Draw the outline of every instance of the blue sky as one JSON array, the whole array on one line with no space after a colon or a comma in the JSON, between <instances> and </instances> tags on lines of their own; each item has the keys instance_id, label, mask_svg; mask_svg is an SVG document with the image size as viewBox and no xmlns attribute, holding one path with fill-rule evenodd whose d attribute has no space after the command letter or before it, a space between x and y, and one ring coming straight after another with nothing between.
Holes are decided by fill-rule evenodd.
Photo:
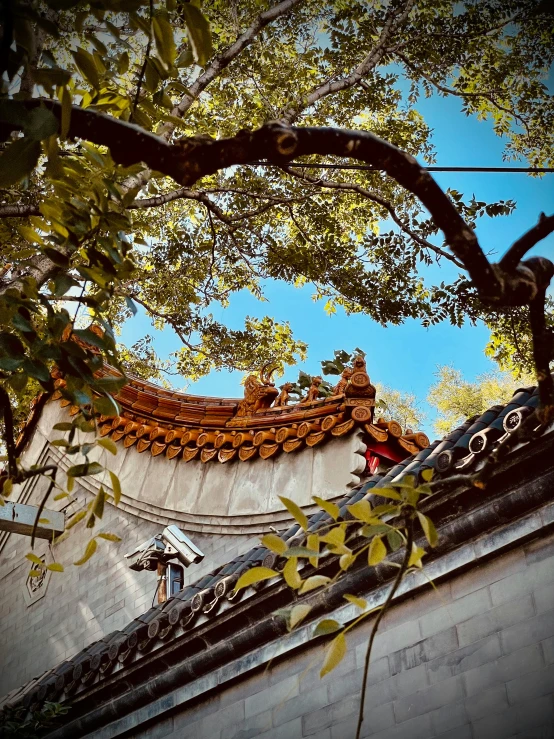
<instances>
[{"instance_id":1,"label":"blue sky","mask_svg":"<svg viewBox=\"0 0 554 739\"><path fill-rule=\"evenodd\" d=\"M245 315L257 316L270 315L280 321L289 320L295 335L309 344L308 360L301 368L312 375L320 372L320 361L331 357L335 349L352 350L356 345L366 351L368 369L372 382L380 382L402 391L413 393L424 402L438 365L450 364L460 369L468 381L495 366L483 353L489 333L483 325L456 328L444 323L425 330L417 320L408 320L403 325L384 328L364 315L346 316L340 309L330 317L323 312L323 302L312 302L310 286L298 289L280 282L267 282L265 288L266 303L259 303L250 293L242 292L233 297L229 308L225 310L216 305L212 311L217 319L237 328L242 327ZM435 177L443 189L449 187L487 202L514 199L518 206L511 216L480 220L476 230L484 251L500 254L520 235L535 223L541 211L551 214L554 210L554 173L535 179L525 174L459 173L436 173ZM437 152L437 164L444 166L502 166L503 141L495 136L489 124L462 115L458 99L433 97L419 101L417 107L434 130L433 139ZM179 348L179 343L171 331L155 332L144 314L137 314L124 328L121 340L129 345L148 332L154 336L156 352L162 357ZM187 392L210 395L242 396L241 372L215 372L195 383L189 383ZM534 249L535 253L554 259L554 233ZM442 279L450 279L458 271L445 266ZM292 367L286 373L287 379L296 379L299 367ZM171 378L177 387L183 387L178 378Z\"/></svg>"}]
</instances>

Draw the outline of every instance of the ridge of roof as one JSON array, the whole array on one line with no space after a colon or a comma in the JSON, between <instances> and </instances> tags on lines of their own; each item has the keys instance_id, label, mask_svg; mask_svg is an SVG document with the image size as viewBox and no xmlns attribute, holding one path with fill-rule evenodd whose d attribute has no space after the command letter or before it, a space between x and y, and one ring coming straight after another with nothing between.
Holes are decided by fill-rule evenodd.
<instances>
[{"instance_id":1,"label":"ridge of roof","mask_svg":"<svg viewBox=\"0 0 554 739\"><path fill-rule=\"evenodd\" d=\"M81 651L71 659L65 661L7 695L1 705L21 705L32 709L46 700L56 700L78 694L114 671L119 670L192 628L201 615L213 619L226 599L232 604L241 600L248 591L253 592L268 586L268 581L238 592L234 589L239 577L251 567L261 565L272 568L279 565L279 556L260 544L201 578L164 602L153 607L129 623L124 629L110 633ZM441 440L437 440L394 466L383 475L375 474L347 494L337 503L340 512L339 519L352 519L347 506L378 493L379 489L398 481L408 473L420 481L423 470L433 469L440 480L452 474L476 468L500 442L515 431L526 417L538 406L538 388L523 388L516 391L508 404L493 406L479 416L468 419ZM324 511L319 511L309 517L307 533L296 523L279 535L290 547L302 544L308 533L316 531L334 520ZM539 431L541 437L552 426L546 426ZM357 530L353 527L353 538Z\"/></svg>"},{"instance_id":2,"label":"ridge of roof","mask_svg":"<svg viewBox=\"0 0 554 739\"><path fill-rule=\"evenodd\" d=\"M421 432L404 431L398 422L374 418L375 390L367 373L365 361L360 355L353 360L353 367L347 367L330 397L317 398L320 376L312 377L312 387L304 400L289 405L286 384L280 394L262 373L262 382L253 375L246 379L244 399L213 398L169 391L142 380L133 378L114 396L121 408L119 416L100 416L99 436L108 436L115 441L121 441L126 448L133 447L140 453L148 450L152 456L164 455L168 458L177 460L227 463L233 460L248 461L256 458L269 459L283 452L289 453L316 446L332 438L346 435L360 427L377 443L391 445L393 459L401 459L428 446L430 440ZM63 396L64 378L56 379L54 397L74 416L80 409ZM115 369L105 365L99 373L103 376L120 376Z\"/></svg>"}]
</instances>

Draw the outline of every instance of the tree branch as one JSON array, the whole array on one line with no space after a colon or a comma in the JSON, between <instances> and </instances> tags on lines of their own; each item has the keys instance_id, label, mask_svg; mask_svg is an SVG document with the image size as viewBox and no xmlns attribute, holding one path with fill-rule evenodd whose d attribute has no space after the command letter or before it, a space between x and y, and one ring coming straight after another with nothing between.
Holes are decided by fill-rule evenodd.
<instances>
[{"instance_id":1,"label":"tree branch","mask_svg":"<svg viewBox=\"0 0 554 739\"><path fill-rule=\"evenodd\" d=\"M263 28L273 21L283 16L303 0L284 0L271 8L258 15L252 24L236 40L233 44L222 52L211 61L205 70L191 86L180 102L171 112L172 116L182 118L198 97L206 88L257 36ZM159 129L158 134L167 141L175 129L175 123L167 122Z\"/></svg>"},{"instance_id":2,"label":"tree branch","mask_svg":"<svg viewBox=\"0 0 554 739\"><path fill-rule=\"evenodd\" d=\"M360 706L356 734L356 739L360 738L364 715L365 694L367 687L368 672L373 644L381 621L386 613L403 578L408 568L410 558L412 553L413 537L413 518L410 516L407 521L407 528L406 547L403 560L394 581L391 589L377 616L372 628L370 638L367 646L364 663Z\"/></svg>"},{"instance_id":3,"label":"tree branch","mask_svg":"<svg viewBox=\"0 0 554 739\"><path fill-rule=\"evenodd\" d=\"M397 51L396 54L404 63L408 68L415 72L421 77L427 81L439 91L449 95L464 98L483 98L487 100L499 110L513 116L514 119L524 127L528 137L530 133L527 122L519 115L512 110L497 103L493 96L493 93L489 91L483 92L466 92L452 89L437 82L428 75L419 67L414 64L403 54Z\"/></svg>"},{"instance_id":4,"label":"tree branch","mask_svg":"<svg viewBox=\"0 0 554 739\"><path fill-rule=\"evenodd\" d=\"M293 168L286 166L282 166L281 169L292 176L320 187L355 192L385 208L388 212L394 222L398 225L401 230L409 236L421 246L425 248L433 251L438 255L446 258L451 261L463 270L464 266L456 257L430 242L412 230L400 219L391 203L375 193L355 184L336 182L320 178L313 177L302 172L302 174Z\"/></svg>"},{"instance_id":5,"label":"tree branch","mask_svg":"<svg viewBox=\"0 0 554 739\"><path fill-rule=\"evenodd\" d=\"M0 205L0 218L19 217L37 216L41 214L38 206L27 204L25 205L9 204Z\"/></svg>"},{"instance_id":6,"label":"tree branch","mask_svg":"<svg viewBox=\"0 0 554 739\"><path fill-rule=\"evenodd\" d=\"M387 52L387 44L393 34L403 25L416 1L414 0L406 0L400 8L390 11L388 17L385 22L377 43L364 60L350 75L334 81L330 80L317 87L308 94L301 104L284 111L280 119L289 124L296 120L302 111L314 104L325 96L351 88L360 82L370 71L376 67Z\"/></svg>"},{"instance_id":7,"label":"tree branch","mask_svg":"<svg viewBox=\"0 0 554 739\"><path fill-rule=\"evenodd\" d=\"M513 272L526 253L530 250L538 243L554 231L554 216L547 217L544 213L541 212L538 223L517 240L512 245L500 260L499 264L501 268L507 272Z\"/></svg>"}]
</instances>

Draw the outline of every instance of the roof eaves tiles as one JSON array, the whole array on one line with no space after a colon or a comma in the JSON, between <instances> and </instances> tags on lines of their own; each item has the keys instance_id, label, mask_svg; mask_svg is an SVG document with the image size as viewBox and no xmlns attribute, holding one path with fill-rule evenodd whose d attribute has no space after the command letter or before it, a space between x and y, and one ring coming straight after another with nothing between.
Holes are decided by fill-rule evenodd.
<instances>
[{"instance_id":1,"label":"roof eaves tiles","mask_svg":"<svg viewBox=\"0 0 554 739\"><path fill-rule=\"evenodd\" d=\"M199 615L212 619L226 600L228 608L247 594L248 588L237 593L234 588L240 576L253 566L260 565L273 568L280 566L279 557L260 544L188 586L162 604L158 604L130 622L123 630L109 634L38 678L32 680L18 691L12 691L3 702L35 707L45 700L56 700L77 693L111 671L141 657L156 646L160 646L173 636L184 633L192 627ZM338 503L342 519L352 518L346 506L377 493L379 489L407 474L415 475L419 480L422 470L432 468L440 478L446 478L461 466L466 470L477 467L505 434L512 433L522 419L536 407L538 400L537 388L517 390L510 402L503 406L494 406L476 418L469 419L440 441L436 441L393 467L384 475L375 474L358 487L352 490ZM307 535L296 522L280 535L288 546L301 544ZM309 518L309 532L316 531L334 520L325 511L318 511ZM472 451L471 440L477 437L486 439L479 451ZM255 585L250 592L271 586L271 582Z\"/></svg>"}]
</instances>

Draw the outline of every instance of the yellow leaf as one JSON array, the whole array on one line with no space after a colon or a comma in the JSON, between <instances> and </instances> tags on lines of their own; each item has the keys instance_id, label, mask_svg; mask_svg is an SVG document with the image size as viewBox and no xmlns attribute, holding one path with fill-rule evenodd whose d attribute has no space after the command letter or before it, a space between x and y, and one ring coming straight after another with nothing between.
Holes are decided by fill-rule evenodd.
<instances>
[{"instance_id":1,"label":"yellow leaf","mask_svg":"<svg viewBox=\"0 0 554 739\"><path fill-rule=\"evenodd\" d=\"M370 504L368 500L363 499L347 507L347 508L351 515L360 520L366 523L375 523L375 517L372 513L372 509Z\"/></svg>"},{"instance_id":2,"label":"yellow leaf","mask_svg":"<svg viewBox=\"0 0 554 739\"><path fill-rule=\"evenodd\" d=\"M365 610L367 606L367 601L361 598L349 594L345 594L344 598L358 607L362 610Z\"/></svg>"},{"instance_id":3,"label":"yellow leaf","mask_svg":"<svg viewBox=\"0 0 554 739\"><path fill-rule=\"evenodd\" d=\"M308 578L303 582L298 593L302 594L318 588L323 586L330 582L330 578L326 576L319 575L315 575Z\"/></svg>"},{"instance_id":4,"label":"yellow leaf","mask_svg":"<svg viewBox=\"0 0 554 739\"><path fill-rule=\"evenodd\" d=\"M402 496L396 491L390 488L375 488L374 490L375 494L383 497L399 501L402 500Z\"/></svg>"},{"instance_id":5,"label":"yellow leaf","mask_svg":"<svg viewBox=\"0 0 554 739\"><path fill-rule=\"evenodd\" d=\"M117 535L113 533L106 532L104 533L99 533L97 536L100 538L113 542L119 542L123 539Z\"/></svg>"},{"instance_id":6,"label":"yellow leaf","mask_svg":"<svg viewBox=\"0 0 554 739\"><path fill-rule=\"evenodd\" d=\"M313 496L313 499L321 509L328 513L336 521L340 513L339 507L335 504L329 501L327 501L317 496Z\"/></svg>"},{"instance_id":7,"label":"yellow leaf","mask_svg":"<svg viewBox=\"0 0 554 739\"><path fill-rule=\"evenodd\" d=\"M321 541L328 543L335 547L339 547L343 546L345 537L345 529L339 526L333 528L324 536L320 537Z\"/></svg>"},{"instance_id":8,"label":"yellow leaf","mask_svg":"<svg viewBox=\"0 0 554 739\"><path fill-rule=\"evenodd\" d=\"M100 446L111 452L113 455L117 455L117 447L114 441L110 438L104 437L105 438L98 439L96 443Z\"/></svg>"},{"instance_id":9,"label":"yellow leaf","mask_svg":"<svg viewBox=\"0 0 554 739\"><path fill-rule=\"evenodd\" d=\"M336 620L332 619L323 619L316 627L313 634L314 637L322 635L325 635L336 632L338 630L343 627Z\"/></svg>"},{"instance_id":10,"label":"yellow leaf","mask_svg":"<svg viewBox=\"0 0 554 739\"><path fill-rule=\"evenodd\" d=\"M306 617L311 610L311 606L301 604L293 607L290 614L289 629L291 630L299 623L306 618Z\"/></svg>"},{"instance_id":11,"label":"yellow leaf","mask_svg":"<svg viewBox=\"0 0 554 739\"><path fill-rule=\"evenodd\" d=\"M347 570L352 565L355 560L355 556L351 553L344 553L340 558L339 563L341 570Z\"/></svg>"},{"instance_id":12,"label":"yellow leaf","mask_svg":"<svg viewBox=\"0 0 554 739\"><path fill-rule=\"evenodd\" d=\"M424 554L425 554L425 550L419 547L413 543L412 550L408 564L409 567L414 566L421 568L422 564L421 560Z\"/></svg>"},{"instance_id":13,"label":"yellow leaf","mask_svg":"<svg viewBox=\"0 0 554 739\"><path fill-rule=\"evenodd\" d=\"M320 673L320 677L323 677L337 667L344 657L347 650L346 640L343 632L337 635L330 644L325 656L324 662Z\"/></svg>"},{"instance_id":14,"label":"yellow leaf","mask_svg":"<svg viewBox=\"0 0 554 739\"><path fill-rule=\"evenodd\" d=\"M272 551L278 554L283 554L287 549L287 545L280 537L272 533L264 535L261 541L263 545Z\"/></svg>"},{"instance_id":15,"label":"yellow leaf","mask_svg":"<svg viewBox=\"0 0 554 739\"><path fill-rule=\"evenodd\" d=\"M283 496L279 496L279 498L283 504L296 521L297 521L305 532L308 528L308 520L306 516L296 503L289 499Z\"/></svg>"},{"instance_id":16,"label":"yellow leaf","mask_svg":"<svg viewBox=\"0 0 554 739\"><path fill-rule=\"evenodd\" d=\"M431 547L435 547L438 541L438 535L435 527L431 519L418 511L417 514L419 520L425 535Z\"/></svg>"},{"instance_id":17,"label":"yellow leaf","mask_svg":"<svg viewBox=\"0 0 554 739\"><path fill-rule=\"evenodd\" d=\"M39 518L38 523L41 524L46 524L50 523L49 519L45 518Z\"/></svg>"},{"instance_id":18,"label":"yellow leaf","mask_svg":"<svg viewBox=\"0 0 554 739\"><path fill-rule=\"evenodd\" d=\"M85 563L92 557L95 552L97 548L97 542L95 538L92 538L88 543L85 549L83 556L78 560L73 563L74 565L79 566Z\"/></svg>"},{"instance_id":19,"label":"yellow leaf","mask_svg":"<svg viewBox=\"0 0 554 739\"><path fill-rule=\"evenodd\" d=\"M86 516L87 512L88 511L82 510L84 511L80 511L70 518L65 527L67 531L68 530L74 526Z\"/></svg>"},{"instance_id":20,"label":"yellow leaf","mask_svg":"<svg viewBox=\"0 0 554 739\"><path fill-rule=\"evenodd\" d=\"M242 589L258 582L278 576L278 573L272 569L264 567L254 567L241 575L235 587L236 591Z\"/></svg>"},{"instance_id":21,"label":"yellow leaf","mask_svg":"<svg viewBox=\"0 0 554 739\"><path fill-rule=\"evenodd\" d=\"M427 482L431 481L433 476L433 469L429 468L425 468L421 473L421 476L424 481Z\"/></svg>"},{"instance_id":22,"label":"yellow leaf","mask_svg":"<svg viewBox=\"0 0 554 739\"><path fill-rule=\"evenodd\" d=\"M42 575L42 570L32 569L29 571L29 577L38 577Z\"/></svg>"},{"instance_id":23,"label":"yellow leaf","mask_svg":"<svg viewBox=\"0 0 554 739\"><path fill-rule=\"evenodd\" d=\"M298 589L302 584L302 580L297 570L297 563L298 561L296 557L292 557L288 559L288 560L283 570L283 576L286 582L290 587L294 589Z\"/></svg>"},{"instance_id":24,"label":"yellow leaf","mask_svg":"<svg viewBox=\"0 0 554 739\"><path fill-rule=\"evenodd\" d=\"M368 564L371 566L375 566L381 562L386 556L387 552L386 547L382 540L381 536L375 536L372 540L369 548L368 557Z\"/></svg>"},{"instance_id":25,"label":"yellow leaf","mask_svg":"<svg viewBox=\"0 0 554 739\"><path fill-rule=\"evenodd\" d=\"M25 556L28 560L35 564L42 565L43 565L43 561L36 555L32 553L29 553L25 555Z\"/></svg>"},{"instance_id":26,"label":"yellow leaf","mask_svg":"<svg viewBox=\"0 0 554 739\"><path fill-rule=\"evenodd\" d=\"M59 572L64 572L64 568L62 564L55 562L46 565L46 569L50 571Z\"/></svg>"},{"instance_id":27,"label":"yellow leaf","mask_svg":"<svg viewBox=\"0 0 554 739\"><path fill-rule=\"evenodd\" d=\"M3 486L3 494L5 497L9 497L13 489L13 481L9 478L8 478L4 481Z\"/></svg>"},{"instance_id":28,"label":"yellow leaf","mask_svg":"<svg viewBox=\"0 0 554 739\"><path fill-rule=\"evenodd\" d=\"M111 486L113 491L114 499L114 503L116 506L119 504L121 497L121 487L120 482L116 474L110 471Z\"/></svg>"},{"instance_id":29,"label":"yellow leaf","mask_svg":"<svg viewBox=\"0 0 554 739\"><path fill-rule=\"evenodd\" d=\"M316 534L310 534L307 538L307 548L311 550L319 552L319 536ZM318 563L318 558L316 557L309 558L309 563L314 567L316 567Z\"/></svg>"}]
</instances>

